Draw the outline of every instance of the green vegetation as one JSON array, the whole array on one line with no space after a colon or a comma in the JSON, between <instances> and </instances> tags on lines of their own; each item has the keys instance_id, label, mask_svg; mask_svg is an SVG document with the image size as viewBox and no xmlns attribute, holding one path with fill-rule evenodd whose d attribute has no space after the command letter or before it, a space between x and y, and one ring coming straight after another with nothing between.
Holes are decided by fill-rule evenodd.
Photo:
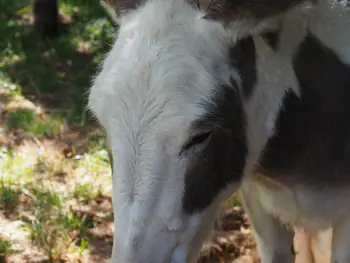
<instances>
[{"instance_id":1,"label":"green vegetation","mask_svg":"<svg viewBox=\"0 0 350 263\"><path fill-rule=\"evenodd\" d=\"M29 95L39 104L45 104L46 110L52 110L69 122L81 125L90 120L86 114L86 107L87 91L98 64L112 42L115 33L115 29L100 6L98 1L60 1L60 11L65 21L68 32L57 39L51 40L44 40L33 31L30 0L20 0L10 1L0 0L0 7L2 11L0 22L0 37L7 40L0 43L0 68L3 76L11 82L6 84L21 94ZM9 125L18 125L22 120L27 127L27 122L36 119L33 112L18 110L10 121ZM50 131L39 123L39 127L32 128L40 133ZM7 82L1 78L0 82Z\"/></svg>"},{"instance_id":2,"label":"green vegetation","mask_svg":"<svg viewBox=\"0 0 350 263\"><path fill-rule=\"evenodd\" d=\"M36 202L35 217L28 222L27 228L33 243L44 249L45 253L48 257L50 261L54 262L58 260L64 260L68 253L74 251L79 251L79 258L86 248L88 244L86 240L80 237L87 232L88 227L86 224L86 217L77 217L71 209L69 212L64 211L60 196L52 190L32 189L37 198Z\"/></svg>"},{"instance_id":3,"label":"green vegetation","mask_svg":"<svg viewBox=\"0 0 350 263\"><path fill-rule=\"evenodd\" d=\"M11 240L6 237L2 236L0 236L0 261L3 262L5 261L6 262L8 256L13 253L12 245L13 245Z\"/></svg>"},{"instance_id":4,"label":"green vegetation","mask_svg":"<svg viewBox=\"0 0 350 263\"><path fill-rule=\"evenodd\" d=\"M0 208L5 211L13 212L19 202L19 199L20 191L17 189L11 184L4 184L6 183L2 180L0 183Z\"/></svg>"},{"instance_id":5,"label":"green vegetation","mask_svg":"<svg viewBox=\"0 0 350 263\"><path fill-rule=\"evenodd\" d=\"M8 128L13 129L19 128L33 135L39 136L41 135L54 136L58 134L60 129L60 122L52 118L48 119L43 119L36 115L33 111L26 109L16 109L15 111L10 113L6 124Z\"/></svg>"},{"instance_id":6,"label":"green vegetation","mask_svg":"<svg viewBox=\"0 0 350 263\"><path fill-rule=\"evenodd\" d=\"M87 94L91 81L102 58L112 43L116 30L97 1L71 0L59 0L62 25L66 32L56 39L44 39L33 31L32 0L16 0L12 1L0 0L0 85L0 231L5 230L15 234L24 232L29 244L14 252L12 239L0 237L0 262L37 262L35 256L51 262L100 262L110 256L107 243L103 239L103 246L108 248L106 254L102 254L100 246L94 250L94 245L99 239L93 235L100 227L113 221L111 205L101 209L96 204L111 202L111 185L110 166L106 150L104 133L86 111ZM19 227L15 229L1 228L2 222L15 222L19 220L24 223L24 227ZM39 249L37 254L28 259L24 251ZM101 212L109 214L106 218L101 219ZM110 238L110 232L104 239Z\"/></svg>"}]
</instances>

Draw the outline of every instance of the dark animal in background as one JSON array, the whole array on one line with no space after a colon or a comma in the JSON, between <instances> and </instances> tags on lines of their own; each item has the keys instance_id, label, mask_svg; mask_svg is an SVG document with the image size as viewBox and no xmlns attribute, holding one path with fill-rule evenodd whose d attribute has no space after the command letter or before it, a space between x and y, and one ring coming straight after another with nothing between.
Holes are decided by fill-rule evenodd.
<instances>
[{"instance_id":1,"label":"dark animal in background","mask_svg":"<svg viewBox=\"0 0 350 263\"><path fill-rule=\"evenodd\" d=\"M38 32L44 36L53 37L54 37L58 36L59 32L59 25L58 4L58 0L35 0L33 8L34 16L35 22L34 20L35 27Z\"/></svg>"}]
</instances>

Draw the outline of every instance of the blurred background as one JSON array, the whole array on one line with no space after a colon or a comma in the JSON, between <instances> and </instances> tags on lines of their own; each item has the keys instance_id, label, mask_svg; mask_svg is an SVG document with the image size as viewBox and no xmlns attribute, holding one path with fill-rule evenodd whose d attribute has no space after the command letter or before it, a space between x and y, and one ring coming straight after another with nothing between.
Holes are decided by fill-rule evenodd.
<instances>
[{"instance_id":1,"label":"blurred background","mask_svg":"<svg viewBox=\"0 0 350 263\"><path fill-rule=\"evenodd\" d=\"M111 253L113 232L113 219L111 199L111 171L107 153L105 149L105 139L103 131L86 110L88 90L99 63L113 43L117 28L113 24L97 0L59 0L57 22L55 18L56 0L8 0L0 0L0 262L95 262L106 263ZM237 199L233 197L223 207L223 215L216 223L212 237L204 247L200 262L255 262L255 247L246 218Z\"/></svg>"}]
</instances>

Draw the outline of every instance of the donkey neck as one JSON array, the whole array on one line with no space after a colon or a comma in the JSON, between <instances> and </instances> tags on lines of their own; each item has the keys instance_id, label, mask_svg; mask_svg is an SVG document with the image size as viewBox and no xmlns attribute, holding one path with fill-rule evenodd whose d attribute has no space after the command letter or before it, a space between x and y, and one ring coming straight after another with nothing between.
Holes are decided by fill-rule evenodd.
<instances>
[{"instance_id":1,"label":"donkey neck","mask_svg":"<svg viewBox=\"0 0 350 263\"><path fill-rule=\"evenodd\" d=\"M307 20L302 12L295 11L287 14L280 20L279 27L258 35L244 40L240 40L237 44L239 47L241 41L245 41L245 46L249 43L255 47L248 50L245 48L246 53L250 52L249 56L253 56L252 52L254 52L255 62L255 76L248 72L246 67L239 63L239 70L242 76L241 85L246 117L248 145L248 155L246 169L245 173L249 173L258 160L260 155L268 140L274 135L276 119L280 110L283 105L283 99L286 93L290 91L299 96L300 92L298 82L293 66L293 58L302 42L307 34ZM247 79L255 79L253 85L247 85Z\"/></svg>"}]
</instances>

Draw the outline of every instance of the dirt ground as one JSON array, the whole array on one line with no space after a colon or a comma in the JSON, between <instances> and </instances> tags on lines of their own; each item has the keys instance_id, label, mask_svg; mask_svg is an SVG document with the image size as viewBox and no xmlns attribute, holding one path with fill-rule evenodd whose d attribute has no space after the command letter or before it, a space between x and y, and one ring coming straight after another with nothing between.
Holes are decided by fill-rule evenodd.
<instances>
[{"instance_id":1,"label":"dirt ground","mask_svg":"<svg viewBox=\"0 0 350 263\"><path fill-rule=\"evenodd\" d=\"M216 221L215 228L211 237L208 242L204 245L199 263L256 263L260 262L259 257L253 237L246 216L241 208L237 206L231 208L225 209L220 219ZM0 229L3 235L10 234L18 252L11 256L7 262L16 263L23 263L27 262L38 263L42 263L47 262L44 256L40 250L32 245L20 228L23 223L19 220L15 221L6 220L4 217L0 217ZM102 222L89 231L89 256L82 262L91 263L107 263L112 246L112 240L113 228L112 221L108 222ZM296 263L329 263L329 250L331 232L329 231L320 236L320 241L314 253L309 251L309 238L300 232L296 233L296 246L297 258ZM102 205L109 206L112 204L106 201Z\"/></svg>"}]
</instances>

